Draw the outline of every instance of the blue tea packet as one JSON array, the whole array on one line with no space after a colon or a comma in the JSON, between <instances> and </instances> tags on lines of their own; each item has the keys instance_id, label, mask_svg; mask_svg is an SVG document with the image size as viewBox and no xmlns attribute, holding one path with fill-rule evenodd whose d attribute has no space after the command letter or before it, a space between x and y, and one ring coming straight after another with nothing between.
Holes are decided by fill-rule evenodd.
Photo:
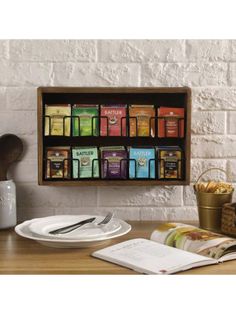
<instances>
[{"instance_id":1,"label":"blue tea packet","mask_svg":"<svg viewBox=\"0 0 236 314\"><path fill-rule=\"evenodd\" d=\"M129 165L129 176L131 179L140 178L155 178L155 149L153 148L130 148L129 153L129 160L130 158Z\"/></svg>"}]
</instances>

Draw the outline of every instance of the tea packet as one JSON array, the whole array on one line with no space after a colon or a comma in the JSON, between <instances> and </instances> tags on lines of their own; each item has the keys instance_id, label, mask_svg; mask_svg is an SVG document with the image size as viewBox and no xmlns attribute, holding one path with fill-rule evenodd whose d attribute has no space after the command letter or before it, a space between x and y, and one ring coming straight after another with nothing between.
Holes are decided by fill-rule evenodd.
<instances>
[{"instance_id":1,"label":"tea packet","mask_svg":"<svg viewBox=\"0 0 236 314\"><path fill-rule=\"evenodd\" d=\"M155 107L152 105L131 105L129 109L129 131L130 137L141 136L148 136L155 137L155 119L151 119L155 117Z\"/></svg>"},{"instance_id":2,"label":"tea packet","mask_svg":"<svg viewBox=\"0 0 236 314\"><path fill-rule=\"evenodd\" d=\"M54 104L52 105L45 105L45 128L44 132L45 136L70 136L71 114L71 106L68 104Z\"/></svg>"},{"instance_id":3,"label":"tea packet","mask_svg":"<svg viewBox=\"0 0 236 314\"><path fill-rule=\"evenodd\" d=\"M62 178L69 179L70 177L70 148L68 147L47 147L46 150L46 174L45 174L47 179L53 179L58 178L56 179Z\"/></svg>"},{"instance_id":4,"label":"tea packet","mask_svg":"<svg viewBox=\"0 0 236 314\"><path fill-rule=\"evenodd\" d=\"M100 135L103 136L126 136L126 114L127 106L125 105L120 104L114 105L116 104L112 105L102 105L100 111Z\"/></svg>"},{"instance_id":5,"label":"tea packet","mask_svg":"<svg viewBox=\"0 0 236 314\"><path fill-rule=\"evenodd\" d=\"M99 177L99 169L98 152L97 147L74 147L76 148L72 148L73 170L73 178L79 179L82 178L95 178Z\"/></svg>"},{"instance_id":6,"label":"tea packet","mask_svg":"<svg viewBox=\"0 0 236 314\"><path fill-rule=\"evenodd\" d=\"M72 116L73 116L72 120L73 136L98 136L99 114L98 105L88 104L74 104L72 108Z\"/></svg>"},{"instance_id":7,"label":"tea packet","mask_svg":"<svg viewBox=\"0 0 236 314\"><path fill-rule=\"evenodd\" d=\"M159 107L161 108L158 108L158 137L162 138L165 137L178 137L183 138L184 136L184 108Z\"/></svg>"},{"instance_id":8,"label":"tea packet","mask_svg":"<svg viewBox=\"0 0 236 314\"><path fill-rule=\"evenodd\" d=\"M155 178L155 149L153 148L133 148L131 147L129 151L129 176L131 179L138 178Z\"/></svg>"},{"instance_id":9,"label":"tea packet","mask_svg":"<svg viewBox=\"0 0 236 314\"><path fill-rule=\"evenodd\" d=\"M126 149L122 146L118 147L102 147L100 148L101 156L101 174L102 178L118 179L118 178L122 179L126 179L127 177L127 159L127 153Z\"/></svg>"},{"instance_id":10,"label":"tea packet","mask_svg":"<svg viewBox=\"0 0 236 314\"><path fill-rule=\"evenodd\" d=\"M182 151L180 147L176 146L165 146L163 147L158 147L157 149L158 161L158 178L161 179L181 179L182 177Z\"/></svg>"}]
</instances>

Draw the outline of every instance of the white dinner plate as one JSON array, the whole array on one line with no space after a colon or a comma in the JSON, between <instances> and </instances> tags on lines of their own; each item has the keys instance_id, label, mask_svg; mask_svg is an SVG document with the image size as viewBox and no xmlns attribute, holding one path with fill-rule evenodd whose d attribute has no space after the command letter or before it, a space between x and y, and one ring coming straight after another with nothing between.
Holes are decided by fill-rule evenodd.
<instances>
[{"instance_id":1,"label":"white dinner plate","mask_svg":"<svg viewBox=\"0 0 236 314\"><path fill-rule=\"evenodd\" d=\"M104 243L105 242L110 240L121 236L126 234L127 233L131 230L131 226L129 224L122 220L115 218L113 218L119 221L121 228L112 234L104 235L104 237L100 237L96 239L55 239L47 238L43 236L38 236L32 233L30 229L29 228L30 224L37 221L39 219L35 219L23 222L15 227L15 232L19 235L25 238L31 239L36 241L43 245L50 247L61 248L82 248L96 246Z\"/></svg>"},{"instance_id":2,"label":"white dinner plate","mask_svg":"<svg viewBox=\"0 0 236 314\"><path fill-rule=\"evenodd\" d=\"M41 218L34 222L29 225L29 228L32 233L37 236L41 236L46 237L52 239L91 239L103 237L108 234L112 234L120 229L121 227L119 220L113 218L109 223L105 225L97 226L97 224L104 219L104 216L90 215L62 215L58 216L52 216ZM59 234L55 235L48 233L51 231L63 227L88 219L93 217L97 218L93 221L95 222L87 224L76 229L72 231L67 234Z\"/></svg>"}]
</instances>

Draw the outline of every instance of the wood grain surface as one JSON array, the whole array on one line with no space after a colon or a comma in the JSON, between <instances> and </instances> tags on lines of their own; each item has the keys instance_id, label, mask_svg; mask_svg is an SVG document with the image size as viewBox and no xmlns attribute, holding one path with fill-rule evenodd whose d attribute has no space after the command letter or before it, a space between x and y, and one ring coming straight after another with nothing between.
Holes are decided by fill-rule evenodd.
<instances>
[{"instance_id":1,"label":"wood grain surface","mask_svg":"<svg viewBox=\"0 0 236 314\"><path fill-rule=\"evenodd\" d=\"M126 268L91 257L91 253L103 247L124 241L129 239L141 237L144 238L149 238L151 234L158 222L146 222L130 222L132 226L131 232L126 235L102 245L96 247L83 249L58 249L45 247L34 241L23 238L19 236L12 230L0 230L0 274L137 274L136 272ZM230 261L217 265L202 267L179 273L180 274L236 274L236 261Z\"/></svg>"}]
</instances>

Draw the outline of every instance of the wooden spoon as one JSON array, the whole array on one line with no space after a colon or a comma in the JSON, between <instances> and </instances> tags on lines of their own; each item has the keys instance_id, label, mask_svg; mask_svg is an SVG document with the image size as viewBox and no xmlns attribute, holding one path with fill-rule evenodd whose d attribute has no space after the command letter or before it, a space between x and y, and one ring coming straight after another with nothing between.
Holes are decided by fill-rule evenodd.
<instances>
[{"instance_id":1,"label":"wooden spoon","mask_svg":"<svg viewBox=\"0 0 236 314\"><path fill-rule=\"evenodd\" d=\"M7 173L9 168L11 164L17 160L19 158L23 151L23 144L20 138L13 134L4 134L4 135L0 137L0 181L4 181L7 180Z\"/></svg>"}]
</instances>

